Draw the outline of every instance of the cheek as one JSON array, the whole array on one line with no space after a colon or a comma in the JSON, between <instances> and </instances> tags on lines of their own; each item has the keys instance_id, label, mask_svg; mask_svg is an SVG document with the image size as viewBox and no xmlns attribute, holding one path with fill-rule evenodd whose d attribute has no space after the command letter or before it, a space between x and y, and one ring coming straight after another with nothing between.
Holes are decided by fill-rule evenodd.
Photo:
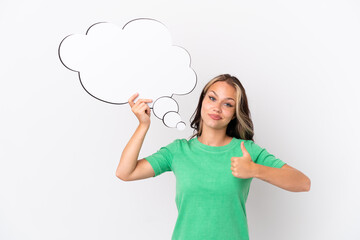
<instances>
[{"instance_id":1,"label":"cheek","mask_svg":"<svg viewBox=\"0 0 360 240\"><path fill-rule=\"evenodd\" d=\"M201 111L201 112L206 111L211 107L211 103L210 105L205 99L202 104Z\"/></svg>"},{"instance_id":2,"label":"cheek","mask_svg":"<svg viewBox=\"0 0 360 240\"><path fill-rule=\"evenodd\" d=\"M207 110L205 109L204 104L201 109L201 118L203 119L206 114Z\"/></svg>"},{"instance_id":3,"label":"cheek","mask_svg":"<svg viewBox=\"0 0 360 240\"><path fill-rule=\"evenodd\" d=\"M232 118L234 116L235 112L235 110L233 109L227 109L223 111L225 112L223 113L226 113L226 116L230 118Z\"/></svg>"}]
</instances>

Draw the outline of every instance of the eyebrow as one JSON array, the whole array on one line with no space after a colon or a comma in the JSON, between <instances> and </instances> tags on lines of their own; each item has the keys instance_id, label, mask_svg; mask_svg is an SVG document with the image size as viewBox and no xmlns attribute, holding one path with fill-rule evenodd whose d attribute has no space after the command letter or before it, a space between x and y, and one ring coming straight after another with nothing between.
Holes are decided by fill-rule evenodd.
<instances>
[{"instance_id":1,"label":"eyebrow","mask_svg":"<svg viewBox=\"0 0 360 240\"><path fill-rule=\"evenodd\" d=\"M210 92L212 92L217 96L218 96L215 91L211 90ZM230 98L226 98L226 99L236 101L234 99L229 97Z\"/></svg>"}]
</instances>

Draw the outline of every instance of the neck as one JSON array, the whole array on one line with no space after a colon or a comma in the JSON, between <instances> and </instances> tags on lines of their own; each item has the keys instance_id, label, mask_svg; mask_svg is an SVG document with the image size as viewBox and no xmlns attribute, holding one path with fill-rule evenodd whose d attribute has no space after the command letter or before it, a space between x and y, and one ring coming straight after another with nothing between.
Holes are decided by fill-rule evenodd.
<instances>
[{"instance_id":1,"label":"neck","mask_svg":"<svg viewBox=\"0 0 360 240\"><path fill-rule=\"evenodd\" d=\"M213 129L206 129L208 130L203 129L201 136L200 135L197 139L202 143L206 145L213 146L223 146L229 144L232 139L232 137L227 136L226 133L226 129L221 129L217 130Z\"/></svg>"}]
</instances>

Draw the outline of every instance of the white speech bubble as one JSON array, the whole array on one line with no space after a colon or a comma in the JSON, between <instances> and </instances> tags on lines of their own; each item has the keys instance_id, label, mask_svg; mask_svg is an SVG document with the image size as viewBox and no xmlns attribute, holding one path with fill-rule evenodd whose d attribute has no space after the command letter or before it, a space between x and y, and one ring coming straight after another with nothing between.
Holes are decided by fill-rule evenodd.
<instances>
[{"instance_id":1,"label":"white speech bubble","mask_svg":"<svg viewBox=\"0 0 360 240\"><path fill-rule=\"evenodd\" d=\"M176 127L179 130L184 130L186 126L186 125L181 119L180 115L178 114L179 108L178 104L177 103L173 98L169 97L160 97L154 102L153 107L153 111L155 115L156 116L160 119L162 119L164 124L169 127L174 128Z\"/></svg>"},{"instance_id":2,"label":"white speech bubble","mask_svg":"<svg viewBox=\"0 0 360 240\"><path fill-rule=\"evenodd\" d=\"M99 100L113 104L127 104L129 97L139 91L139 97L153 99L153 103L159 98L165 96L170 98L174 95L182 95L190 93L196 86L197 79L196 74L190 65L190 55L184 48L173 45L171 36L166 26L155 19L133 19L121 28L114 24L105 22L93 24L85 34L75 34L65 37L59 45L59 56L62 63L69 69L77 72L83 87L89 94ZM173 103L168 102L170 109L163 109L161 115L164 116L166 112L174 112ZM155 114L158 118L163 119L162 117ZM149 103L152 109L153 104Z\"/></svg>"},{"instance_id":3,"label":"white speech bubble","mask_svg":"<svg viewBox=\"0 0 360 240\"><path fill-rule=\"evenodd\" d=\"M156 117L160 118L158 119L163 119L164 115L168 112L170 111L174 112L178 112L179 108L178 104L177 103L173 98L167 97L160 97L154 102L153 107L153 111Z\"/></svg>"},{"instance_id":4,"label":"white speech bubble","mask_svg":"<svg viewBox=\"0 0 360 240\"><path fill-rule=\"evenodd\" d=\"M181 119L180 115L176 112L171 111L169 112L168 112L164 115L163 120L164 124L169 127L174 128L176 127L179 130L184 130L186 125L185 124Z\"/></svg>"}]
</instances>

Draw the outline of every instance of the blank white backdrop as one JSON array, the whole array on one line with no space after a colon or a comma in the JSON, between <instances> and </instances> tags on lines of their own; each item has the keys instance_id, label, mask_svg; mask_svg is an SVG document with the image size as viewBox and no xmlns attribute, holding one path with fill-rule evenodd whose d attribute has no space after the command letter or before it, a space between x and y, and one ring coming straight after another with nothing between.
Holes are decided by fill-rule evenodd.
<instances>
[{"instance_id":1,"label":"blank white backdrop","mask_svg":"<svg viewBox=\"0 0 360 240\"><path fill-rule=\"evenodd\" d=\"M257 179L253 180L247 204L250 238L254 240L269 239L279 240L328 239L358 239L360 235L359 198L359 130L360 113L359 106L360 6L358 1L279 1L163 1L157 0L137 1L68 1L15 1L1 0L0 6L0 239L170 239L177 215L175 200L175 178L172 172L165 173L159 177L131 182L123 182L115 177L115 171L122 151L137 126L137 120L128 106L110 105L92 98L82 88L76 74L62 66L57 54L59 42L70 33L84 33L91 24L102 21L114 22L120 26L133 19L144 17L157 19L167 26L172 35L174 44L188 49L192 59L192 66L198 77L198 84L192 94L175 97L180 107L180 114L189 127L183 132L165 127L156 117L152 116L152 123L139 157L145 157L177 138L188 138L191 134L189 119L195 109L200 91L206 82L218 74L229 73L238 77L246 89L255 129L255 141L279 158L308 175L312 181L311 192L299 193L289 192Z\"/></svg>"}]
</instances>

